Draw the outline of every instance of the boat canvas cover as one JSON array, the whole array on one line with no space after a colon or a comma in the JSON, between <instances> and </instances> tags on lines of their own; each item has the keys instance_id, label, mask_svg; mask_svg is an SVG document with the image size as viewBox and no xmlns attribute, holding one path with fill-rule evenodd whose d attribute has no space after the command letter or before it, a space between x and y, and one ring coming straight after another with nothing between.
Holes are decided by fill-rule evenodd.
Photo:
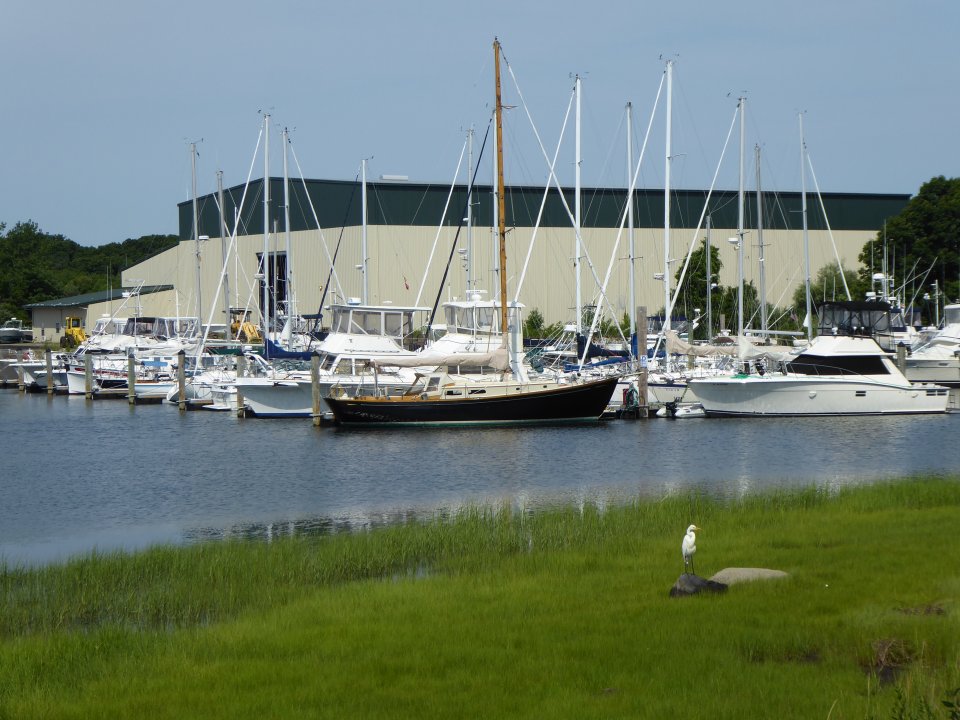
<instances>
[{"instance_id":1,"label":"boat canvas cover","mask_svg":"<svg viewBox=\"0 0 960 720\"><path fill-rule=\"evenodd\" d=\"M468 352L450 353L432 352L428 351L408 356L396 357L385 356L371 358L370 362L377 368L390 367L404 367L408 368L465 365L477 365L488 366L501 371L507 371L510 366L508 349L502 346L490 352L486 353Z\"/></svg>"},{"instance_id":2,"label":"boat canvas cover","mask_svg":"<svg viewBox=\"0 0 960 720\"><path fill-rule=\"evenodd\" d=\"M666 332L666 345L668 354L690 355L700 357L707 357L721 355L737 357L743 360L753 360L767 358L777 361L784 361L795 357L797 349L778 345L762 346L754 345L747 337L739 337L737 345L694 345L682 340L675 331L671 330Z\"/></svg>"}]
</instances>

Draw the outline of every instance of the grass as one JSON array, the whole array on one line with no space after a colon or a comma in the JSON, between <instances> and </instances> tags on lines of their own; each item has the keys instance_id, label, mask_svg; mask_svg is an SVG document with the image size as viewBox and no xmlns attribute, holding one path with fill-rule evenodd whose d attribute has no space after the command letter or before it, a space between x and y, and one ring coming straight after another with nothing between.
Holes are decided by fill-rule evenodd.
<instances>
[{"instance_id":1,"label":"grass","mask_svg":"<svg viewBox=\"0 0 960 720\"><path fill-rule=\"evenodd\" d=\"M943 702L960 683L960 547L953 536L960 507L959 478L926 478L832 492L818 487L724 501L692 493L604 509L563 507L532 513L480 507L446 517L354 534L162 547L135 554L98 554L43 568L0 567L0 718L200 717L680 717L950 718ZM760 566L787 570L787 580L733 586L723 595L669 600L667 591L681 571L680 538L690 521L706 529L698 535L697 569L704 577L728 566Z\"/></svg>"}]
</instances>

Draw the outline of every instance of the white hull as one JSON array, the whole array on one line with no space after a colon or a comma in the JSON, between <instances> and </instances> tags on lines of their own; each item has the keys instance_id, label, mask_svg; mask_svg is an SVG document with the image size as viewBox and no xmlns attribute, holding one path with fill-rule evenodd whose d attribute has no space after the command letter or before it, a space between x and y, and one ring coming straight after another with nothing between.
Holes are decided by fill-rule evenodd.
<instances>
[{"instance_id":1,"label":"white hull","mask_svg":"<svg viewBox=\"0 0 960 720\"><path fill-rule=\"evenodd\" d=\"M817 416L943 413L946 409L948 389L929 385L906 386L873 382L866 379L815 377L767 376L732 377L693 381L707 416Z\"/></svg>"},{"instance_id":2,"label":"white hull","mask_svg":"<svg viewBox=\"0 0 960 720\"><path fill-rule=\"evenodd\" d=\"M245 407L258 417L311 417L313 413L313 393L311 380L293 380L247 379L237 384L238 390L242 393ZM345 396L374 392L375 387L372 378L365 378L362 384L359 379L353 382L339 378L321 378L319 382L321 415L330 414L331 410L324 399L332 393L341 394ZM377 388L390 394L403 391L409 386L409 382L388 383L381 378Z\"/></svg>"},{"instance_id":3,"label":"white hull","mask_svg":"<svg viewBox=\"0 0 960 720\"><path fill-rule=\"evenodd\" d=\"M954 357L947 359L934 359L908 358L906 362L905 375L912 382L920 382L933 383L955 387L960 387L960 358Z\"/></svg>"},{"instance_id":4,"label":"white hull","mask_svg":"<svg viewBox=\"0 0 960 720\"><path fill-rule=\"evenodd\" d=\"M112 376L107 377L94 372L91 377L91 384L92 392L98 392L105 388L108 389L119 389L126 388L126 377ZM68 370L66 374L68 393L72 395L86 395L86 371Z\"/></svg>"}]
</instances>

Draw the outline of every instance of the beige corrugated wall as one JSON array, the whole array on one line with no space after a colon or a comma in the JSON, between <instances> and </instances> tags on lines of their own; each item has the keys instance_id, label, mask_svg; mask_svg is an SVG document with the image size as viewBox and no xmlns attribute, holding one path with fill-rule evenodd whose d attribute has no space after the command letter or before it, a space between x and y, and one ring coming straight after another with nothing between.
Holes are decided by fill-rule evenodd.
<instances>
[{"instance_id":1,"label":"beige corrugated wall","mask_svg":"<svg viewBox=\"0 0 960 720\"><path fill-rule=\"evenodd\" d=\"M464 297L467 281L465 254L456 253L441 291L441 279L457 229L420 227L372 226L368 229L369 303L431 306L439 291L442 300ZM536 235L519 299L528 310L538 308L547 322L573 320L576 284L573 272L574 236L572 229L542 228ZM123 272L124 286L173 284L177 291L142 297L143 314L172 315L177 304L181 315L196 315L196 242L184 241L180 245ZM581 274L583 305L600 303L597 279L602 283L614 258L606 295L618 320L629 308L629 253L626 229L617 244L617 229L584 229ZM787 307L797 286L803 283L803 244L801 231L764 232L767 302ZM293 286L299 313L316 313L330 267L319 230L290 233ZM664 286L653 274L663 272L663 229L635 229L636 303L655 315L664 305ZM263 236L238 237L237 250L227 262L231 293L230 306L251 307L258 317L259 291L256 278L258 257L264 247ZM833 232L837 253L826 230L809 232L812 275L839 255L847 269L856 269L861 247L875 235L871 230ZM362 295L360 227L345 229L337 259L339 286L334 281L324 303ZM201 241L201 292L204 321L223 322L223 298L217 292L223 264L220 238ZM493 236L488 226L473 229L474 288L496 294ZM513 228L507 234L508 289L513 300L534 232L529 228ZM734 229L712 229L711 242L718 247L723 265L719 282L729 286L737 283L737 254L727 238L737 235ZM671 233L671 277L685 259L692 241L701 242L706 233L674 228ZM757 234L751 230L746 236L745 279L759 285ZM334 253L340 229L322 231L330 256ZM269 252L286 252L286 237L282 234L270 237ZM425 267L435 241L437 249L424 282ZM461 230L458 248L467 249L466 228Z\"/></svg>"}]
</instances>

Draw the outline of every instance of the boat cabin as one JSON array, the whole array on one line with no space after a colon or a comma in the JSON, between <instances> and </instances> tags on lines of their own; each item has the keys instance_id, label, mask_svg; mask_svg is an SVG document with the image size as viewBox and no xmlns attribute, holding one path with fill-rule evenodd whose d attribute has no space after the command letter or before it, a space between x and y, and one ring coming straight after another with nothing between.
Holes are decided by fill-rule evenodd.
<instances>
[{"instance_id":1,"label":"boat cabin","mask_svg":"<svg viewBox=\"0 0 960 720\"><path fill-rule=\"evenodd\" d=\"M414 319L417 312L426 313L429 309L418 307L401 307L389 305L373 306L349 303L332 305L331 333L374 335L389 337L400 341L412 334L416 326Z\"/></svg>"},{"instance_id":2,"label":"boat cabin","mask_svg":"<svg viewBox=\"0 0 960 720\"><path fill-rule=\"evenodd\" d=\"M121 333L128 336L154 337L163 340L175 337L193 337L197 335L199 323L197 318L187 317L137 317L128 319Z\"/></svg>"},{"instance_id":3,"label":"boat cabin","mask_svg":"<svg viewBox=\"0 0 960 720\"><path fill-rule=\"evenodd\" d=\"M817 338L812 345L783 365L784 370L790 374L825 376L851 375L868 376L887 376L900 374L890 358L873 339L868 337L823 336Z\"/></svg>"},{"instance_id":4,"label":"boat cabin","mask_svg":"<svg viewBox=\"0 0 960 720\"><path fill-rule=\"evenodd\" d=\"M484 300L475 297L464 301L450 301L443 304L446 333L456 333L470 335L497 335L501 334L500 321L500 301ZM515 302L508 302L509 323L518 325L523 304Z\"/></svg>"}]
</instances>

